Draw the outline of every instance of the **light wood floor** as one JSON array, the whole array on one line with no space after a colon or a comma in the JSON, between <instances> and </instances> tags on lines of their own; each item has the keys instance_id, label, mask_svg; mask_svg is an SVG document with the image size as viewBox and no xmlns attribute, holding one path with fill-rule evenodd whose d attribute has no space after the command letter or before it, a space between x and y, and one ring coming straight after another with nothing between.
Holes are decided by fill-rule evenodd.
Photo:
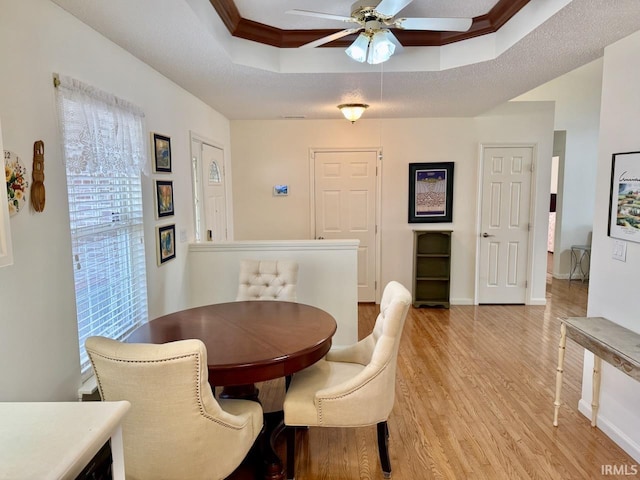
<instances>
[{"instance_id":1,"label":"light wood floor","mask_svg":"<svg viewBox=\"0 0 640 480\"><path fill-rule=\"evenodd\" d=\"M583 349L571 341L567 342L562 401L558 428L552 426L553 404L559 335L558 317L586 315L587 284L549 279L546 306L453 306L449 309L410 308L399 353L395 406L389 419L391 460L394 480L447 479L529 479L552 480L615 478L630 478L603 474L603 465L636 465L633 460L576 410L581 388ZM383 479L377 454L375 426L355 429L310 428L297 434L296 476L298 480ZM359 305L359 337L370 333L378 311L376 305ZM268 411L270 402L277 407L282 384L271 383L262 385L263 404ZM278 440L278 450L285 458L284 441Z\"/></svg>"}]
</instances>

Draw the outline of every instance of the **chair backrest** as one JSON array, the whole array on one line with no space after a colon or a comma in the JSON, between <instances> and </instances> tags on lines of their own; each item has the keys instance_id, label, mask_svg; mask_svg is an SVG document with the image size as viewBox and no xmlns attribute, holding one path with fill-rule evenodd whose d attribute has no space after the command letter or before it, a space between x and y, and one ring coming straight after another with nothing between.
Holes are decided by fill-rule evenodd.
<instances>
[{"instance_id":1,"label":"chair backrest","mask_svg":"<svg viewBox=\"0 0 640 480\"><path fill-rule=\"evenodd\" d=\"M104 401L128 400L132 407L123 422L123 438L127 479L190 479L223 478L232 472L243 459L258 432L254 432L249 416L231 415L223 410L213 396L208 380L206 346L199 340L193 339L160 344L128 344L102 337L91 337L86 340L85 346L95 373L101 397Z\"/></svg>"},{"instance_id":2,"label":"chair backrest","mask_svg":"<svg viewBox=\"0 0 640 480\"><path fill-rule=\"evenodd\" d=\"M407 315L412 299L410 292L401 284L391 280L384 289L380 306L380 312L371 333L354 345L330 351L325 358L330 361L348 362L365 366L356 376L335 387L318 392L316 399L322 412L323 424L330 425L361 425L372 424L386 420L392 410L395 398L395 386L397 359L401 337Z\"/></svg>"},{"instance_id":3,"label":"chair backrest","mask_svg":"<svg viewBox=\"0 0 640 480\"><path fill-rule=\"evenodd\" d=\"M297 298L296 289L298 270L297 262L290 260L242 260L240 265L239 286L236 301L257 300L278 300L295 302Z\"/></svg>"}]
</instances>

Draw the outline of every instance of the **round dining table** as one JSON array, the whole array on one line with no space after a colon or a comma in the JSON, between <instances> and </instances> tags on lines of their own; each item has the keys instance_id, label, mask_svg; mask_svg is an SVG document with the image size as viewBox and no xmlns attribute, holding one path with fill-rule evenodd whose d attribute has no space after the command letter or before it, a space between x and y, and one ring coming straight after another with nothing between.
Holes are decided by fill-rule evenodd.
<instances>
[{"instance_id":1,"label":"round dining table","mask_svg":"<svg viewBox=\"0 0 640 480\"><path fill-rule=\"evenodd\" d=\"M127 339L127 343L162 343L193 338L202 340L206 347L209 378L211 387L222 387L221 398L242 398L258 400L258 393L255 383L289 376L317 362L329 351L337 326L335 319L328 313L316 307L299 303L276 301L241 301L202 306L179 311L157 318L137 328ZM273 450L263 453L265 458L265 477L271 480L283 478L282 463ZM281 425L273 428L275 438L281 429ZM265 446L268 450L271 443L270 437Z\"/></svg>"}]
</instances>

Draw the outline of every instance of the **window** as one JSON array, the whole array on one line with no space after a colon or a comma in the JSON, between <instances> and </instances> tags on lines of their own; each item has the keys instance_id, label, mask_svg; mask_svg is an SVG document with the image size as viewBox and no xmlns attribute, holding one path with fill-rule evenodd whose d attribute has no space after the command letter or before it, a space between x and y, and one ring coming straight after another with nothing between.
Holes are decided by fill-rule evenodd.
<instances>
[{"instance_id":1,"label":"window","mask_svg":"<svg viewBox=\"0 0 640 480\"><path fill-rule=\"evenodd\" d=\"M66 171L71 233L81 367L83 379L90 375L90 363L83 344L88 336L99 335L119 340L126 338L131 331L148 320L141 180L141 172L145 165L146 153L142 111L131 104L72 79L60 77L57 92L59 116Z\"/></svg>"},{"instance_id":2,"label":"window","mask_svg":"<svg viewBox=\"0 0 640 480\"><path fill-rule=\"evenodd\" d=\"M217 162L214 160L212 160L209 167L209 184L219 184L221 183L221 179L220 172Z\"/></svg>"}]
</instances>

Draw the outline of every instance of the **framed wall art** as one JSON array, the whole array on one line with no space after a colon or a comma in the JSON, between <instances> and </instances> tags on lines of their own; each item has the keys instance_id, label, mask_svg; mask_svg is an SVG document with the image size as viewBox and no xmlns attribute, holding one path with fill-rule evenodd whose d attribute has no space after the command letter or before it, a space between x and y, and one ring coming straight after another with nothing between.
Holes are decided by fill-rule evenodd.
<instances>
[{"instance_id":1,"label":"framed wall art","mask_svg":"<svg viewBox=\"0 0 640 480\"><path fill-rule=\"evenodd\" d=\"M442 162L438 163L409 163L409 214L408 219L409 223L425 223L452 222L453 186L454 162Z\"/></svg>"},{"instance_id":2,"label":"framed wall art","mask_svg":"<svg viewBox=\"0 0 640 480\"><path fill-rule=\"evenodd\" d=\"M157 218L172 216L174 215L174 206L173 185L172 181L155 180L155 194L156 212Z\"/></svg>"},{"instance_id":3,"label":"framed wall art","mask_svg":"<svg viewBox=\"0 0 640 480\"><path fill-rule=\"evenodd\" d=\"M287 196L288 194L288 185L274 185L273 190L273 195L276 196Z\"/></svg>"},{"instance_id":4,"label":"framed wall art","mask_svg":"<svg viewBox=\"0 0 640 480\"><path fill-rule=\"evenodd\" d=\"M158 265L162 265L168 261L174 259L176 254L175 249L176 242L175 235L175 223L170 225L158 226L156 238L157 246L157 255Z\"/></svg>"},{"instance_id":5,"label":"framed wall art","mask_svg":"<svg viewBox=\"0 0 640 480\"><path fill-rule=\"evenodd\" d=\"M171 173L172 169L171 160L171 148L170 137L165 136L155 133L152 134L153 140L154 173Z\"/></svg>"},{"instance_id":6,"label":"framed wall art","mask_svg":"<svg viewBox=\"0 0 640 480\"><path fill-rule=\"evenodd\" d=\"M640 242L640 152L627 152L625 153L617 153L612 156L610 199L608 233L609 237L636 242Z\"/></svg>"}]
</instances>

